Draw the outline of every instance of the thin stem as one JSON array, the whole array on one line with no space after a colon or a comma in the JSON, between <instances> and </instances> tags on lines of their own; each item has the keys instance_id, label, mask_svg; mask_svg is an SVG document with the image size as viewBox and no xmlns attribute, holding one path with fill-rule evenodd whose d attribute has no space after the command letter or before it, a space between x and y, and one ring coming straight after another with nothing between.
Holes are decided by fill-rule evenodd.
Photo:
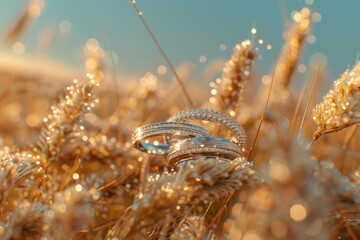
<instances>
[{"instance_id":1,"label":"thin stem","mask_svg":"<svg viewBox=\"0 0 360 240\"><path fill-rule=\"evenodd\" d=\"M357 124L355 124L348 132L346 136L342 147L343 153L342 161L340 169L340 170L342 173L344 168L346 157L346 152L348 148L350 143L353 138L354 137L359 125Z\"/></svg>"},{"instance_id":2,"label":"thin stem","mask_svg":"<svg viewBox=\"0 0 360 240\"><path fill-rule=\"evenodd\" d=\"M290 136L294 136L295 134L295 130L297 122L297 120L299 113L300 108L302 101L303 98L305 93L306 87L307 86L306 81L303 86L297 102L297 103L292 119L289 129L289 134Z\"/></svg>"},{"instance_id":3,"label":"thin stem","mask_svg":"<svg viewBox=\"0 0 360 240\"><path fill-rule=\"evenodd\" d=\"M283 0L278 0L278 4L281 16L283 27L284 30L286 30L286 24L288 21L288 14L289 16L288 11L289 13L288 8L285 1Z\"/></svg>"},{"instance_id":4,"label":"thin stem","mask_svg":"<svg viewBox=\"0 0 360 240\"><path fill-rule=\"evenodd\" d=\"M216 221L218 221L222 215L225 209L226 207L227 209L227 204L231 198L233 196L234 192L224 197L224 199L223 203L221 207L214 217L213 218L213 219L210 224L210 226L213 226Z\"/></svg>"},{"instance_id":5,"label":"thin stem","mask_svg":"<svg viewBox=\"0 0 360 240\"><path fill-rule=\"evenodd\" d=\"M320 64L316 73L316 75L312 85L311 91L308 99L307 102L304 114L303 115L299 130L298 136L298 140L299 142L301 132L303 127L308 110L312 97L314 92L315 86L317 82L319 74L321 68L321 64ZM313 141L314 143L314 139L311 144L312 145Z\"/></svg>"},{"instance_id":6,"label":"thin stem","mask_svg":"<svg viewBox=\"0 0 360 240\"><path fill-rule=\"evenodd\" d=\"M250 159L251 155L253 151L253 149L255 145L261 128L264 118L269 102L270 97L272 90L274 80L275 76L276 64L275 62L274 68L270 85L270 88L268 93L266 102L263 113L262 114L260 121L255 137L254 141L249 151L249 153L247 157L247 159Z\"/></svg>"},{"instance_id":7,"label":"thin stem","mask_svg":"<svg viewBox=\"0 0 360 240\"><path fill-rule=\"evenodd\" d=\"M169 59L160 45L158 41L143 17L141 12L137 7L134 0L130 0L130 2L147 31L157 47L163 57L169 66L179 84L187 100L190 107L194 107L195 105L188 92L184 83L180 78L175 69L175 68Z\"/></svg>"},{"instance_id":8,"label":"thin stem","mask_svg":"<svg viewBox=\"0 0 360 240\"><path fill-rule=\"evenodd\" d=\"M347 135L346 136L345 140L342 147L345 152L348 148L349 144L351 140L354 136L359 125L357 124L355 124L349 131Z\"/></svg>"},{"instance_id":9,"label":"thin stem","mask_svg":"<svg viewBox=\"0 0 360 240\"><path fill-rule=\"evenodd\" d=\"M203 216L205 217L210 209L211 205L212 207L213 202L210 202L210 203L205 212Z\"/></svg>"},{"instance_id":10,"label":"thin stem","mask_svg":"<svg viewBox=\"0 0 360 240\"><path fill-rule=\"evenodd\" d=\"M112 74L112 79L114 84L115 90L115 109L111 115L110 117L112 117L118 114L120 106L120 90L118 80L117 70L116 70L114 57L111 51L111 48L109 43L108 36L103 26L102 25L101 29L106 48L107 50L110 54ZM124 141L122 134L122 133L118 128L117 131L117 139L120 143ZM108 131L111 126L112 125L108 123L102 130L101 133L104 134Z\"/></svg>"},{"instance_id":11,"label":"thin stem","mask_svg":"<svg viewBox=\"0 0 360 240\"><path fill-rule=\"evenodd\" d=\"M144 159L143 157L143 162L141 166L140 173L140 184L141 182L140 189L141 196L142 198L145 194L146 186L147 181L146 181L149 170L149 159L150 158L146 157Z\"/></svg>"}]
</instances>

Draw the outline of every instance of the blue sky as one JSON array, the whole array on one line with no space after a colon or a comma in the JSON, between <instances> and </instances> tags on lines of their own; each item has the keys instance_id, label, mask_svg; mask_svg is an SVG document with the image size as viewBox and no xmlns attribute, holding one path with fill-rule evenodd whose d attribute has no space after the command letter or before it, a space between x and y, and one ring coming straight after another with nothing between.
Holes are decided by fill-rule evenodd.
<instances>
[{"instance_id":1,"label":"blue sky","mask_svg":"<svg viewBox=\"0 0 360 240\"><path fill-rule=\"evenodd\" d=\"M321 14L321 21L314 25L313 32L317 42L307 46L301 62L308 66L309 60L315 52L326 55L330 79L336 78L348 67L353 65L360 50L360 33L358 24L360 20L360 0L354 0L314 0L310 6L311 0L199 0L138 0L137 4L143 13L144 17L172 62L177 66L183 62L192 62L201 69L218 57L229 58L233 46L244 39L251 37L250 30L255 25L257 29L257 37L272 45L272 50L267 50L264 46L260 50L262 59L257 61L257 65L262 73L267 73L271 70L283 43L282 33L284 28L284 17L290 19L291 12L306 6ZM162 64L166 65L164 61L127 0L63 0L59 1L47 1L46 6L41 15L32 25L27 34L19 40L26 46L25 55L37 56L36 47L38 36L47 24L56 28L61 21L65 20L70 22L73 30L67 35L56 41L54 45L48 53L48 57L69 65L83 67L82 49L88 38L96 38L104 48L104 30L107 35L111 49L118 55L119 60L117 66L118 72L124 76L141 76L147 71L155 72L157 67ZM26 1L14 0L0 0L0 31L5 32L12 20L23 6ZM207 62L202 64L198 60L200 55L207 55ZM228 48L223 52L219 48L220 44L225 44ZM7 48L6 44L2 44L1 49Z\"/></svg>"}]
</instances>

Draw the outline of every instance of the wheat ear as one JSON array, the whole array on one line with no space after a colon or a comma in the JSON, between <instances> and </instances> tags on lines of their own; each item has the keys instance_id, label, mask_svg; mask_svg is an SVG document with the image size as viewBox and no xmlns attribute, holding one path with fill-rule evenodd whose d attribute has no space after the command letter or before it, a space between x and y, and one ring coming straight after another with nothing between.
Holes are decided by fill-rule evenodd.
<instances>
[{"instance_id":1,"label":"wheat ear","mask_svg":"<svg viewBox=\"0 0 360 240\"><path fill-rule=\"evenodd\" d=\"M82 118L85 113L93 108L97 99L95 99L95 95L98 84L91 76L86 82L79 82L74 79L74 84L66 88L55 105L51 107L52 113L47 116L44 120L44 126L42 127L39 139L34 149L45 158L49 162L55 161L60 157L60 153L63 154L66 152L65 146L76 141L81 141L80 137L82 136L83 126L80 125Z\"/></svg>"},{"instance_id":2,"label":"wheat ear","mask_svg":"<svg viewBox=\"0 0 360 240\"><path fill-rule=\"evenodd\" d=\"M218 84L211 92L217 94L215 102L219 111L235 116L238 111L238 108L240 104L244 90L250 77L251 70L252 64L256 56L254 48L252 43L250 40L246 40L234 46L233 53L231 58L225 65L223 69L223 74L221 78L217 80Z\"/></svg>"},{"instance_id":3,"label":"wheat ear","mask_svg":"<svg viewBox=\"0 0 360 240\"><path fill-rule=\"evenodd\" d=\"M347 70L339 79L335 81L333 87L324 97L322 102L317 105L313 110L313 119L317 125L317 129L313 137L313 142L323 134L338 131L360 122L360 61L353 68L352 70Z\"/></svg>"}]
</instances>

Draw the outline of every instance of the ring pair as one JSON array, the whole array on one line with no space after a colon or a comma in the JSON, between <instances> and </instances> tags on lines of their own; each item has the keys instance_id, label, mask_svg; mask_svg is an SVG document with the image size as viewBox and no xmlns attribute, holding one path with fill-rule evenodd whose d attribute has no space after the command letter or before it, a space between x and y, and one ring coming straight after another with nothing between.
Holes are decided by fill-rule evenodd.
<instances>
[{"instance_id":1,"label":"ring pair","mask_svg":"<svg viewBox=\"0 0 360 240\"><path fill-rule=\"evenodd\" d=\"M245 149L246 136L243 128L234 120L228 116L214 110L206 109L190 109L179 113L171 117L165 122L154 123L137 128L133 134L132 139L133 146L139 150L149 154L162 155L167 155L167 159L170 165L174 167L181 163L194 160L201 157L210 158L216 158L222 160L232 160L236 158L241 158ZM232 132L236 141L231 141L226 138L211 137L209 132L202 127L194 124L184 122L190 120L201 120L210 121L224 126Z\"/></svg>"}]
</instances>

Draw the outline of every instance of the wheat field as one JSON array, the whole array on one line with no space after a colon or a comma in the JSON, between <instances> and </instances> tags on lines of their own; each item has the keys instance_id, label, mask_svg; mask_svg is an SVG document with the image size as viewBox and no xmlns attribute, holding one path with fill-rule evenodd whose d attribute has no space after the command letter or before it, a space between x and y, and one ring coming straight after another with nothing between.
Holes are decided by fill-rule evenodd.
<instances>
[{"instance_id":1,"label":"wheat field","mask_svg":"<svg viewBox=\"0 0 360 240\"><path fill-rule=\"evenodd\" d=\"M358 124L360 120L360 63L349 59L349 67L337 80L327 79L323 72L325 66L320 61L298 89L289 86L295 79L300 59L313 25L312 10L307 7L298 10L284 34L285 42L271 72L261 79L257 73L257 60L264 50L256 36L256 27L249 30L254 34L233 46L232 53L223 65L219 79L209 79L207 88L187 80L189 69L174 66L134 1L129 1L131 6L164 59L167 67L174 77L174 81L163 81L149 71L136 81L125 83L118 82L116 71L105 69L103 49L92 40L84 46L85 63L88 74L53 63L1 54L0 81L0 240L30 239L53 240L72 239L172 239L230 239L257 240L282 239L360 239L360 165ZM174 166L165 155L156 155L140 152L132 146L132 135L136 128L158 122L163 122L182 111L201 108L216 111L229 117L242 126L240 157L220 162L218 157L192 156L183 167ZM34 0L28 2L3 35L3 40L13 46L13 51L21 51L23 46L14 44L27 31L31 31L31 23L44 1ZM189 121L206 129L211 135L235 141L231 130L211 121ZM333 85L327 89L321 89L326 81L333 81ZM36 61L45 67L39 70L34 67Z\"/></svg>"}]
</instances>

